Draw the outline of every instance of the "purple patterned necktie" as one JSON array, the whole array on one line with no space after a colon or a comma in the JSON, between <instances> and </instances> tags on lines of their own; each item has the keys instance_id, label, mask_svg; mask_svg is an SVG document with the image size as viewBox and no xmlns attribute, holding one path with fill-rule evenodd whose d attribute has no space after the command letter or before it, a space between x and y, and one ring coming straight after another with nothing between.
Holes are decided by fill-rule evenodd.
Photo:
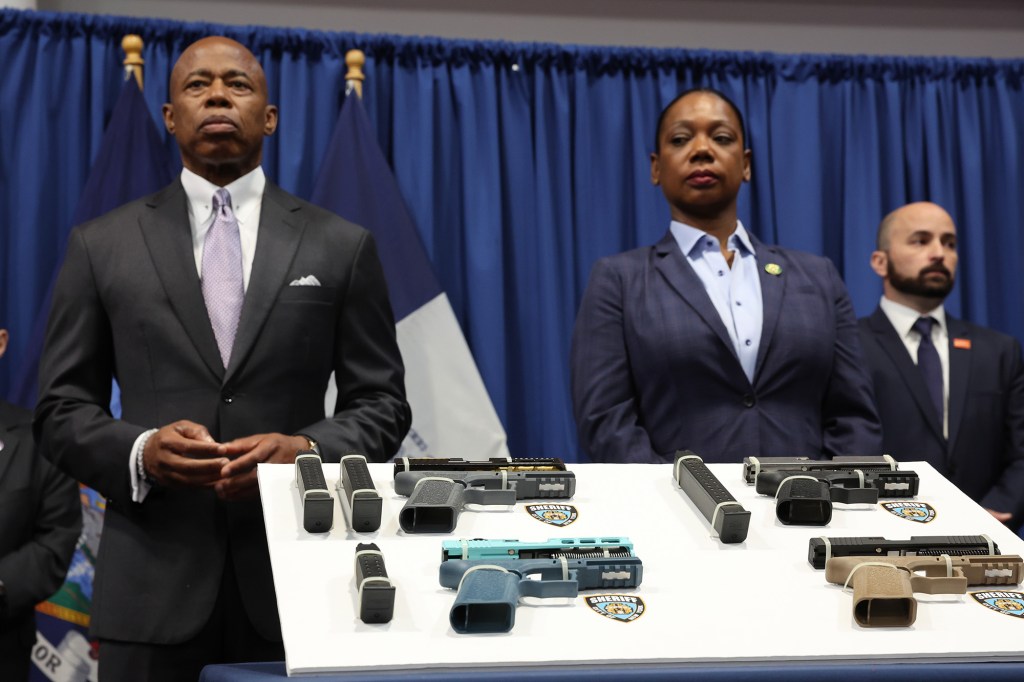
<instances>
[{"instance_id":1,"label":"purple patterned necktie","mask_svg":"<svg viewBox=\"0 0 1024 682\"><path fill-rule=\"evenodd\" d=\"M931 317L920 317L914 324L912 328L919 333L921 340L918 351L918 365L923 377L934 407L941 423L944 418L943 385L943 378L940 358L932 339L931 332L936 320Z\"/></svg>"},{"instance_id":2,"label":"purple patterned necktie","mask_svg":"<svg viewBox=\"0 0 1024 682\"><path fill-rule=\"evenodd\" d=\"M231 207L231 198L229 192L222 188L215 193L213 199L214 220L206 235L203 249L201 282L203 295L224 366L228 366L232 347L238 325L244 293L239 227Z\"/></svg>"}]
</instances>

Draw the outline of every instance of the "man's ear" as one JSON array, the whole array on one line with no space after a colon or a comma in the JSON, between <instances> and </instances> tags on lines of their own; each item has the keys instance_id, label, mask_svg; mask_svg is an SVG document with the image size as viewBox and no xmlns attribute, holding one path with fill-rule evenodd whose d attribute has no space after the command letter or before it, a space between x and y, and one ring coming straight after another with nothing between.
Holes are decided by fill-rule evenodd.
<instances>
[{"instance_id":1,"label":"man's ear","mask_svg":"<svg viewBox=\"0 0 1024 682\"><path fill-rule=\"evenodd\" d=\"M265 112L265 118L264 135L269 136L274 133L278 124L278 108L274 105L267 105Z\"/></svg>"},{"instance_id":2,"label":"man's ear","mask_svg":"<svg viewBox=\"0 0 1024 682\"><path fill-rule=\"evenodd\" d=\"M174 135L173 105L169 103L165 103L162 107L162 112L165 128L170 134Z\"/></svg>"},{"instance_id":3,"label":"man's ear","mask_svg":"<svg viewBox=\"0 0 1024 682\"><path fill-rule=\"evenodd\" d=\"M5 354L6 348L8 344L9 335L7 329L0 329L0 358Z\"/></svg>"},{"instance_id":4,"label":"man's ear","mask_svg":"<svg viewBox=\"0 0 1024 682\"><path fill-rule=\"evenodd\" d=\"M749 182L751 178L752 150L746 149L743 154L744 158L744 163L743 178L744 182Z\"/></svg>"},{"instance_id":5,"label":"man's ear","mask_svg":"<svg viewBox=\"0 0 1024 682\"><path fill-rule=\"evenodd\" d=\"M650 156L651 166L651 183L656 186L660 185L660 164L658 158L658 153L652 152Z\"/></svg>"},{"instance_id":6,"label":"man's ear","mask_svg":"<svg viewBox=\"0 0 1024 682\"><path fill-rule=\"evenodd\" d=\"M871 254L870 263L871 268L879 277L886 278L888 271L888 255L886 251L876 250Z\"/></svg>"}]
</instances>

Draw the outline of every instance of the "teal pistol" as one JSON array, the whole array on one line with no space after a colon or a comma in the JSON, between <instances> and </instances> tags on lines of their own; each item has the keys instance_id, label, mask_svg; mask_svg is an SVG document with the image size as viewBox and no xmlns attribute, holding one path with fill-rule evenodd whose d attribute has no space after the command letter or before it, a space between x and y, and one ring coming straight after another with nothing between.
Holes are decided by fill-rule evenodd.
<instances>
[{"instance_id":1,"label":"teal pistol","mask_svg":"<svg viewBox=\"0 0 1024 682\"><path fill-rule=\"evenodd\" d=\"M561 538L535 543L513 540L463 540L443 542L439 578L441 586L459 590L449 616L450 622L456 633L498 633L510 631L514 625L516 608L521 597L556 598L575 598L580 590L635 588L641 584L643 569L641 560L634 555L632 543L626 538Z\"/></svg>"}]
</instances>

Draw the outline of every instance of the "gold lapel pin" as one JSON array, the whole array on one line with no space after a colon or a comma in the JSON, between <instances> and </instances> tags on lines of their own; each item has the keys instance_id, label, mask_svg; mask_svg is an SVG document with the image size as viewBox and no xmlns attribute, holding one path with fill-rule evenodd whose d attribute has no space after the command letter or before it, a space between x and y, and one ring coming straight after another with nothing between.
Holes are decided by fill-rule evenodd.
<instances>
[{"instance_id":1,"label":"gold lapel pin","mask_svg":"<svg viewBox=\"0 0 1024 682\"><path fill-rule=\"evenodd\" d=\"M782 272L781 266L775 263L767 263L764 268L767 273L774 276L779 276Z\"/></svg>"}]
</instances>

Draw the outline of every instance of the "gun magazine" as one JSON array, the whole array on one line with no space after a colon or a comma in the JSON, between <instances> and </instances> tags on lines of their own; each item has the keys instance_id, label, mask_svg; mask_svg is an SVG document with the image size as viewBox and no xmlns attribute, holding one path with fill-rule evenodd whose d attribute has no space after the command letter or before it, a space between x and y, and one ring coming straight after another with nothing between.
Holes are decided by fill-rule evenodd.
<instances>
[{"instance_id":1,"label":"gun magazine","mask_svg":"<svg viewBox=\"0 0 1024 682\"><path fill-rule=\"evenodd\" d=\"M350 526L353 531L365 533L376 531L380 528L383 502L381 496L377 492L364 456L352 454L341 458L341 486L350 508Z\"/></svg>"},{"instance_id":2,"label":"gun magazine","mask_svg":"<svg viewBox=\"0 0 1024 682\"><path fill-rule=\"evenodd\" d=\"M699 457L689 451L676 452L676 457L674 470L677 483L713 527L722 543L731 544L743 542L746 538L749 526L750 512L745 510Z\"/></svg>"}]
</instances>

